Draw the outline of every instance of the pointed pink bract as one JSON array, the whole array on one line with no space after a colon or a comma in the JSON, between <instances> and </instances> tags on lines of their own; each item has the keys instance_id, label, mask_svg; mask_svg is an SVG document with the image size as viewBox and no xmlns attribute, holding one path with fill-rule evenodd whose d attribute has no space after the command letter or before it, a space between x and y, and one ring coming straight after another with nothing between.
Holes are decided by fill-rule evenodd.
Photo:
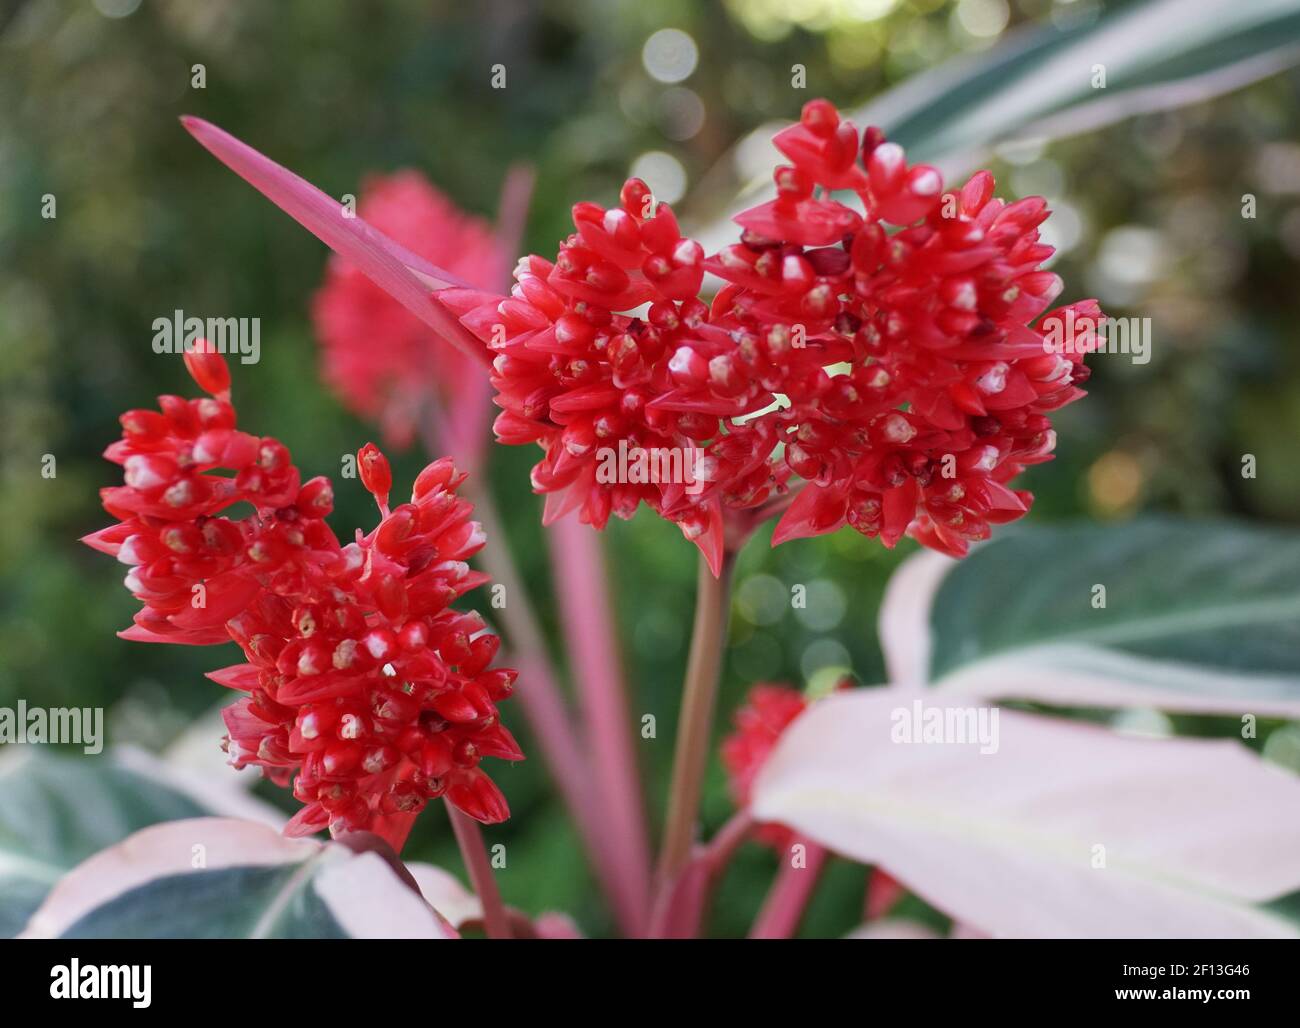
<instances>
[{"instance_id":1,"label":"pointed pink bract","mask_svg":"<svg viewBox=\"0 0 1300 1028\"><path fill-rule=\"evenodd\" d=\"M309 183L211 123L191 116L184 116L181 124L214 156L343 257L352 262L386 292L469 357L487 365L487 355L432 296L430 290L451 285L465 286L469 283L415 255L357 217L344 215L343 206Z\"/></svg>"}]
</instances>

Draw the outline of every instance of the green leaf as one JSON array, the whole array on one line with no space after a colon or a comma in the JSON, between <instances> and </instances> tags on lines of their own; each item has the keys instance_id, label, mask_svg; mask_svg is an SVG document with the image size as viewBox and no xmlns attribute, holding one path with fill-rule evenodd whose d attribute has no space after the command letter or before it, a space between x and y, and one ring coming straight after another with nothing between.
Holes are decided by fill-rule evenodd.
<instances>
[{"instance_id":1,"label":"green leaf","mask_svg":"<svg viewBox=\"0 0 1300 1028\"><path fill-rule=\"evenodd\" d=\"M26 754L0 770L0 937L15 936L57 880L79 862L141 828L162 821L199 816L207 812L198 803L178 791L117 765L110 757L69 758L49 755Z\"/></svg>"},{"instance_id":2,"label":"green leaf","mask_svg":"<svg viewBox=\"0 0 1300 1028\"><path fill-rule=\"evenodd\" d=\"M424 899L413 880L404 881L395 870L396 859L373 849L359 850L338 843L286 838L269 825L230 818L196 818L150 826L85 861L62 879L31 918L23 937L107 938L452 938L456 932Z\"/></svg>"},{"instance_id":3,"label":"green leaf","mask_svg":"<svg viewBox=\"0 0 1300 1028\"><path fill-rule=\"evenodd\" d=\"M192 874L163 877L121 895L85 914L61 934L68 938L343 938L348 937L318 896L304 886L303 869L297 865L285 867L234 867L197 875ZM309 864L304 872L309 875L313 868Z\"/></svg>"},{"instance_id":4,"label":"green leaf","mask_svg":"<svg viewBox=\"0 0 1300 1028\"><path fill-rule=\"evenodd\" d=\"M1149 706L1170 710L1300 717L1300 534L1241 524L1153 518L1107 525L1041 526L1014 531L982 546L960 563L926 553L907 562L892 582L881 614L881 634L893 680L906 684L926 683L936 690L988 698L1017 698L1053 704L1099 707Z\"/></svg>"},{"instance_id":5,"label":"green leaf","mask_svg":"<svg viewBox=\"0 0 1300 1028\"><path fill-rule=\"evenodd\" d=\"M1231 4L1183 0L1148 0L1116 7L1094 19L1078 19L1011 38L985 55L955 61L907 83L854 113L859 125L880 124L892 139L907 148L910 161L949 162L960 155L976 153L998 141L1017 137L1048 138L1096 128L1143 112L1178 107L1233 90L1300 62L1300 14L1292 0L1260 0Z\"/></svg>"},{"instance_id":6,"label":"green leaf","mask_svg":"<svg viewBox=\"0 0 1300 1028\"><path fill-rule=\"evenodd\" d=\"M166 769L138 750L119 750L107 755L68 757L28 750L9 755L0 767L0 938L16 935L56 882L80 862L138 830L156 823L216 813L234 813L273 821L275 812L231 789L228 794L215 789L199 790L190 786L185 771Z\"/></svg>"},{"instance_id":7,"label":"green leaf","mask_svg":"<svg viewBox=\"0 0 1300 1028\"><path fill-rule=\"evenodd\" d=\"M972 169L993 144L1020 139L1044 140L1093 130L1144 112L1176 108L1221 95L1300 63L1300 13L1292 0L1250 0L1234 4L1202 0L1136 0L1098 14L1016 32L985 53L960 56L908 80L849 114L859 127L877 125L907 150L909 162L934 163L950 178ZM731 215L770 198L774 190L767 176L746 186L725 215L691 231L710 254L737 238ZM1105 86L1094 86L1103 70Z\"/></svg>"}]
</instances>

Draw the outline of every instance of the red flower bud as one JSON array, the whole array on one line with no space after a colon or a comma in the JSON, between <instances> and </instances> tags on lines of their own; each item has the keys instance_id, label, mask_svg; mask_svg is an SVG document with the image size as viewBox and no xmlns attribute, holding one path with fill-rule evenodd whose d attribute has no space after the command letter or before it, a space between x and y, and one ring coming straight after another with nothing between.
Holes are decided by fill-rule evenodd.
<instances>
[{"instance_id":1,"label":"red flower bud","mask_svg":"<svg viewBox=\"0 0 1300 1028\"><path fill-rule=\"evenodd\" d=\"M358 451L357 458L358 471L363 485L374 497L381 507L386 507L392 484L391 470L387 459L374 443L367 443Z\"/></svg>"},{"instance_id":2,"label":"red flower bud","mask_svg":"<svg viewBox=\"0 0 1300 1028\"><path fill-rule=\"evenodd\" d=\"M228 398L231 384L230 373L225 359L208 339L199 338L194 340L184 351L183 358L186 367L194 381L206 392L223 399Z\"/></svg>"}]
</instances>

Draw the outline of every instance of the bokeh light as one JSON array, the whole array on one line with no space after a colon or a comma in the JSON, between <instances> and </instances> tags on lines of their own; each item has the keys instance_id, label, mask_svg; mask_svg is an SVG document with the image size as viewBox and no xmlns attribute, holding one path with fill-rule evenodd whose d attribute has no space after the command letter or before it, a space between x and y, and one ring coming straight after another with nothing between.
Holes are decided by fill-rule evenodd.
<instances>
[{"instance_id":1,"label":"bokeh light","mask_svg":"<svg viewBox=\"0 0 1300 1028\"><path fill-rule=\"evenodd\" d=\"M687 179L686 171L681 162L670 154L660 151L650 151L639 156L633 163L629 172L630 176L645 180L658 202L675 203L683 197L686 191Z\"/></svg>"},{"instance_id":2,"label":"bokeh light","mask_svg":"<svg viewBox=\"0 0 1300 1028\"><path fill-rule=\"evenodd\" d=\"M687 33L675 28L666 28L653 33L645 42L642 52L642 61L647 73L660 82L675 83L683 81L694 72L698 59L698 50L694 41Z\"/></svg>"}]
</instances>

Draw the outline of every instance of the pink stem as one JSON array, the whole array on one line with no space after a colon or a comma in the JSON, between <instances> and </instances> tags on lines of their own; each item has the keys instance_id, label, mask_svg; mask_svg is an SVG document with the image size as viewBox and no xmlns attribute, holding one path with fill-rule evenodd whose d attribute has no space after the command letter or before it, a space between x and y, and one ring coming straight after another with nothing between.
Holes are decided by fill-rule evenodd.
<instances>
[{"instance_id":1,"label":"pink stem","mask_svg":"<svg viewBox=\"0 0 1300 1028\"><path fill-rule=\"evenodd\" d=\"M602 814L603 806L591 764L583 754L571 714L547 655L547 649L526 589L513 560L494 503L485 488L474 489L475 514L489 538L498 541L479 552L484 568L494 581L504 586L506 601L500 612L508 635L512 657L522 665L517 693L550 769L589 853L595 870L625 932L638 926L640 915L632 900L611 832Z\"/></svg>"},{"instance_id":2,"label":"pink stem","mask_svg":"<svg viewBox=\"0 0 1300 1028\"><path fill-rule=\"evenodd\" d=\"M702 847L698 859L704 863L715 877L723 870L741 844L748 838L754 827L754 823L747 810L743 809L734 813L728 821L721 827L708 844Z\"/></svg>"},{"instance_id":3,"label":"pink stem","mask_svg":"<svg viewBox=\"0 0 1300 1028\"><path fill-rule=\"evenodd\" d=\"M693 938L698 936L715 887L736 851L752 831L753 823L746 809L733 815L707 844L696 847L694 854L672 889L658 895L649 933L652 938Z\"/></svg>"},{"instance_id":4,"label":"pink stem","mask_svg":"<svg viewBox=\"0 0 1300 1028\"><path fill-rule=\"evenodd\" d=\"M474 492L478 517L489 537L500 541L480 552L485 569L505 589L507 600L502 616L521 675L520 697L559 788L573 816L619 924L628 935L640 932L648 902L644 827L639 820L639 791L633 763L630 767L634 804L616 800L580 751L569 708L564 699L525 586L511 556L493 499L482 475ZM610 683L597 700L592 717L600 727L612 717L614 726L628 723L620 689L622 677L607 617L597 631L576 630L579 619L566 614L562 619L569 631L568 639L580 684ZM467 383L452 402L451 419L445 419L434 403L427 410L426 444L433 435L447 442L466 465L482 470L487 423L492 409L490 383ZM503 260L499 272L503 292L511 286L512 255L520 250L534 179L532 168L517 164L508 171L499 198L496 234ZM557 580L567 595L600 596L601 610L608 604L603 571L589 531L570 546L574 557L560 561L551 547ZM632 754L612 755L602 726L597 731L596 757L603 771L616 767L620 776L628 774L621 761Z\"/></svg>"},{"instance_id":5,"label":"pink stem","mask_svg":"<svg viewBox=\"0 0 1300 1028\"><path fill-rule=\"evenodd\" d=\"M448 802L446 807L459 848L474 890L483 907L485 930L490 939L508 939L512 937L509 918L493 875L479 824Z\"/></svg>"},{"instance_id":6,"label":"pink stem","mask_svg":"<svg viewBox=\"0 0 1300 1028\"><path fill-rule=\"evenodd\" d=\"M447 440L457 459L467 467L480 470L486 465L485 451L490 439L488 428L493 412L492 396L494 391L487 375L480 380L459 382L455 390L444 390L450 412L449 425L443 426L446 431L440 437ZM514 257L520 250L534 183L534 173L528 165L516 164L509 169L502 185L499 198L496 230L498 266L496 273L499 287L503 294L511 289ZM431 378L432 392L436 400L436 380Z\"/></svg>"},{"instance_id":7,"label":"pink stem","mask_svg":"<svg viewBox=\"0 0 1300 1028\"><path fill-rule=\"evenodd\" d=\"M495 231L496 241L496 281L502 294L508 294L514 284L513 275L516 255L521 252L523 236L529 212L535 178L532 167L525 164L514 164L508 170L499 193ZM488 431L494 412L492 398L495 391L490 381L490 376L486 376L479 382L460 382L450 396L449 402L453 412L458 444L467 454L472 455L474 465L481 468L487 463L485 451L491 437Z\"/></svg>"},{"instance_id":8,"label":"pink stem","mask_svg":"<svg viewBox=\"0 0 1300 1028\"><path fill-rule=\"evenodd\" d=\"M488 539L495 541L482 549L477 557L494 582L503 585L506 601L500 612L509 647L511 661L520 674L516 695L535 735L544 760L571 815L604 891L625 931L635 930L640 915L633 906L621 866L602 815L603 805L590 764L584 756L570 710L556 676L526 588L511 555L510 546L484 475L476 474L467 479L465 487L475 506L474 517L480 522ZM448 425L435 405L429 404L425 412L422 431L424 447L432 457L441 453L443 440L448 438Z\"/></svg>"},{"instance_id":9,"label":"pink stem","mask_svg":"<svg viewBox=\"0 0 1300 1028\"><path fill-rule=\"evenodd\" d=\"M604 802L608 834L620 868L625 901L642 926L650 903L650 861L640 781L630 728L626 683L619 654L611 599L600 538L592 528L569 516L554 523L549 530L551 563L558 594L560 619L581 701L580 705L595 766L601 770L596 784Z\"/></svg>"},{"instance_id":10,"label":"pink stem","mask_svg":"<svg viewBox=\"0 0 1300 1028\"><path fill-rule=\"evenodd\" d=\"M906 891L903 885L877 865L868 872L864 900L864 921L870 922L883 918L904 895Z\"/></svg>"},{"instance_id":11,"label":"pink stem","mask_svg":"<svg viewBox=\"0 0 1300 1028\"><path fill-rule=\"evenodd\" d=\"M514 164L507 172L498 201L496 234L500 252L505 259L499 275L504 287L508 290L514 266L514 255L519 253L528 215L535 176L532 167L526 164Z\"/></svg>"},{"instance_id":12,"label":"pink stem","mask_svg":"<svg viewBox=\"0 0 1300 1028\"><path fill-rule=\"evenodd\" d=\"M696 606L691 645L683 688L667 814L656 877L656 889L661 893L671 892L689 859L695 835L698 809L709 755L715 704L723 661L730 608L730 592L735 563L735 551L727 550L718 576L714 576L703 556L698 561Z\"/></svg>"},{"instance_id":13,"label":"pink stem","mask_svg":"<svg viewBox=\"0 0 1300 1028\"><path fill-rule=\"evenodd\" d=\"M813 893L828 856L824 848L805 839L797 838L793 842L805 846L805 861L803 866L796 866L784 857L780 871L749 934L749 938L764 939L790 938L797 930L808 902Z\"/></svg>"}]
</instances>

